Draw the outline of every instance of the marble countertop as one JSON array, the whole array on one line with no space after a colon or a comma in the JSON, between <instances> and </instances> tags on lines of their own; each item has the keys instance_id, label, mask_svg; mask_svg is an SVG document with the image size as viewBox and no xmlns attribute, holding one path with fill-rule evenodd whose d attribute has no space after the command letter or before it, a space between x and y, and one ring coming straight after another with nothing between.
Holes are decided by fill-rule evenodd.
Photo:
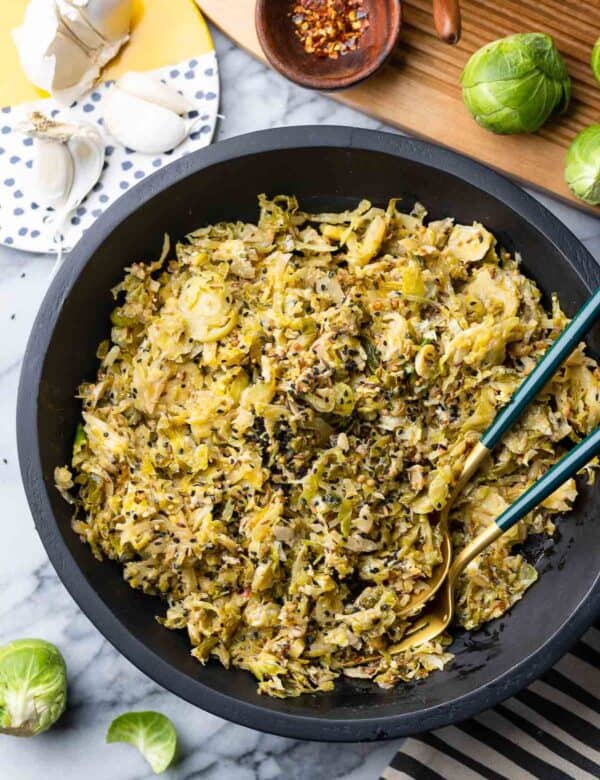
<instances>
[{"instance_id":1,"label":"marble countertop","mask_svg":"<svg viewBox=\"0 0 600 780\"><path fill-rule=\"evenodd\" d=\"M309 743L274 737L225 722L186 703L156 685L114 650L79 610L54 573L36 533L21 484L16 452L15 409L19 369L31 325L47 285L53 259L0 248L0 486L2 543L0 551L0 644L23 636L42 637L57 644L63 652L69 669L69 710L53 731L27 741L0 735L0 777L4 780L37 780L41 777L65 780L138 780L153 776L137 752L126 745L105 745L105 732L112 718L126 710L156 709L170 716L179 732L183 758L177 766L164 774L165 780L304 780L375 780L399 746L399 742L347 745ZM215 32L222 82L222 118L217 136L218 140L261 128L312 123L337 124L386 129L382 124L317 94L293 86ZM549 199L538 196L581 240L600 260L600 220Z\"/></svg>"}]
</instances>

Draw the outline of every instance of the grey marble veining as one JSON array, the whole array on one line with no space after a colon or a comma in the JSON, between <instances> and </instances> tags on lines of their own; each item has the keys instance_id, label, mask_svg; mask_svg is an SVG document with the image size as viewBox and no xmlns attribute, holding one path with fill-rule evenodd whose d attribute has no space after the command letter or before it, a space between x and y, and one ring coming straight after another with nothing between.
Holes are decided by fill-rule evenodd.
<instances>
[{"instance_id":1,"label":"grey marble veining","mask_svg":"<svg viewBox=\"0 0 600 780\"><path fill-rule=\"evenodd\" d=\"M372 780L378 777L400 742L371 745L340 745L305 743L274 737L234 725L196 709L161 689L124 659L106 641L79 610L57 578L36 535L20 481L16 452L15 407L19 369L29 331L48 281L53 259L0 248L0 527L0 643L24 636L43 637L57 644L64 653L69 671L70 690L68 711L55 729L30 741L0 736L0 779L5 780L82 780L141 780L152 776L141 757L129 746L104 744L107 726L115 716L129 709L157 709L172 717L180 736L182 761L163 775L166 780L332 780ZM215 33L221 68L223 118L218 131L219 139L266 127L312 123L339 124L387 129L380 123L321 96L293 86ZM596 257L600 258L600 220L539 196L583 241Z\"/></svg>"}]
</instances>

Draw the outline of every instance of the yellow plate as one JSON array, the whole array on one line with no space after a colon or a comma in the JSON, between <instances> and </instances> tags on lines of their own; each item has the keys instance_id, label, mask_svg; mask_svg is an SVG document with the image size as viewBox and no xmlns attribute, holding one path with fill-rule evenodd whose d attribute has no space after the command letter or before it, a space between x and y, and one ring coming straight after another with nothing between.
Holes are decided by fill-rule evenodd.
<instances>
[{"instance_id":1,"label":"yellow plate","mask_svg":"<svg viewBox=\"0 0 600 780\"><path fill-rule=\"evenodd\" d=\"M114 78L129 70L152 70L212 51L214 47L210 33L199 10L193 0L133 0L134 14L131 39L118 56L103 72L103 79ZM21 24L28 0L0 0L0 106L12 106L46 97L47 94L31 85L21 70L17 53L11 34L12 29Z\"/></svg>"}]
</instances>

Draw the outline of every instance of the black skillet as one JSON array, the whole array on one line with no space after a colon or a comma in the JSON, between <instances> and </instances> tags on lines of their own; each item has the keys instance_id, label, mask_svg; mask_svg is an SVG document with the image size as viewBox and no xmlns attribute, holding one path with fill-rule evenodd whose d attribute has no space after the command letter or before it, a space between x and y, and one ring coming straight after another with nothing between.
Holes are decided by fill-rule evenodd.
<instances>
[{"instance_id":1,"label":"black skillet","mask_svg":"<svg viewBox=\"0 0 600 780\"><path fill-rule=\"evenodd\" d=\"M482 221L510 251L522 253L524 271L536 280L547 297L556 290L567 312L572 315L600 281L600 270L589 253L561 223L521 189L484 166L443 148L400 136L340 127L300 127L262 131L228 140L174 162L126 193L89 229L53 280L33 328L22 371L18 407L18 444L23 480L38 532L63 583L86 614L118 650L158 683L203 709L250 727L302 739L354 741L393 737L440 727L466 718L517 692L548 668L579 637L600 611L600 578L598 565L600 490L584 487L574 511L560 521L560 532L549 557L539 554L544 544L528 549L544 574L509 615L453 645L457 658L447 671L433 674L423 682L385 691L365 681L341 680L332 693L282 700L259 696L251 674L210 663L204 668L190 656L187 636L161 628L154 618L164 605L126 586L115 564L98 562L70 529L71 509L53 488L53 468L68 462L80 407L74 395L81 379L95 377L97 343L109 334L110 288L121 279L124 267L136 260L151 260L159 254L164 231L179 239L197 226L221 220L257 218L256 193L295 193L306 209L342 209L367 196L379 205L398 195L409 209L416 198L427 206L431 219L452 215L461 222ZM588 339L594 353L600 355L600 333L597 328Z\"/></svg>"}]
</instances>

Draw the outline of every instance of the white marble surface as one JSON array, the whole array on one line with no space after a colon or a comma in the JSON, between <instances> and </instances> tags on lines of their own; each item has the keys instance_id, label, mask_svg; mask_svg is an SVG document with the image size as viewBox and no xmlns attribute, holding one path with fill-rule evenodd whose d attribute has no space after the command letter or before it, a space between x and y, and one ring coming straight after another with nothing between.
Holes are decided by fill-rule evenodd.
<instances>
[{"instance_id":1,"label":"white marble surface","mask_svg":"<svg viewBox=\"0 0 600 780\"><path fill-rule=\"evenodd\" d=\"M69 711L54 730L29 741L0 736L0 779L5 780L82 780L138 780L152 775L135 749L122 745L105 745L104 738L108 724L117 714L130 709L157 709L172 717L179 733L183 757L180 764L162 776L169 780L268 780L272 778L324 780L370 780L377 778L399 743L368 745L334 745L296 742L266 735L228 723L192 707L157 686L125 660L105 640L78 609L54 573L34 529L20 480L16 451L15 408L19 370L29 330L47 284L52 262L48 257L28 255L0 248L0 523L2 543L0 547L0 643L24 636L43 637L57 644L64 653L70 673ZM222 120L218 135L219 139L266 127L311 123L341 124L377 128L383 125L311 92L294 87L216 34L222 77ZM580 237L596 257L600 259L600 221L544 197L544 202Z\"/></svg>"}]
</instances>

